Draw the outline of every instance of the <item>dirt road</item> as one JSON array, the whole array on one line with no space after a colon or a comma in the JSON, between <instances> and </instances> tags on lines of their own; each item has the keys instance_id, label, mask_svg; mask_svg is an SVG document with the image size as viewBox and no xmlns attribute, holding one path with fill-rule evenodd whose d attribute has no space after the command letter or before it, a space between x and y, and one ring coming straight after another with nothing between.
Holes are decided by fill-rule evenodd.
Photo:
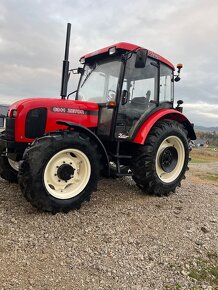
<instances>
[{"instance_id":1,"label":"dirt road","mask_svg":"<svg viewBox=\"0 0 218 290\"><path fill-rule=\"evenodd\" d=\"M0 284L1 289L150 289L215 289L218 278L210 274L204 278L195 276L197 269L208 267L208 274L212 268L216 270L218 251L218 186L212 183L208 183L194 178L190 172L188 177L176 193L168 197L159 198L154 196L142 195L140 191L128 177L121 180L102 180L99 184L99 190L93 194L91 201L83 205L79 211L73 211L66 215L62 214L53 215L40 212L30 206L22 196L17 185L11 185L0 179L0 263L1 267Z\"/></svg>"}]
</instances>

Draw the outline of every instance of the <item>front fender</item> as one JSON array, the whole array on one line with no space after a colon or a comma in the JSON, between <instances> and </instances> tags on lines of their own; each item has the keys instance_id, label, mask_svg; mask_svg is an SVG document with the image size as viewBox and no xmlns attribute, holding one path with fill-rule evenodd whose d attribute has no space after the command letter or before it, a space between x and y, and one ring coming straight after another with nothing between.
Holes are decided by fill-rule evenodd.
<instances>
[{"instance_id":1,"label":"front fender","mask_svg":"<svg viewBox=\"0 0 218 290\"><path fill-rule=\"evenodd\" d=\"M156 112L152 115L142 124L133 140L134 143L143 144L144 144L145 141L151 129L157 121L162 120L160 119L165 119L177 121L177 122L182 124L188 132L188 136L186 136L192 140L196 140L196 136L192 125L188 119L180 112L172 109L163 109L161 110Z\"/></svg>"},{"instance_id":2,"label":"front fender","mask_svg":"<svg viewBox=\"0 0 218 290\"><path fill-rule=\"evenodd\" d=\"M105 168L107 171L108 176L110 176L110 172L109 159L107 152L103 144L96 134L95 134L89 129L76 123L70 122L60 121L56 121L57 124L66 126L70 129L74 129L78 132L84 133L85 134L93 140L97 145L100 152L101 152Z\"/></svg>"}]
</instances>

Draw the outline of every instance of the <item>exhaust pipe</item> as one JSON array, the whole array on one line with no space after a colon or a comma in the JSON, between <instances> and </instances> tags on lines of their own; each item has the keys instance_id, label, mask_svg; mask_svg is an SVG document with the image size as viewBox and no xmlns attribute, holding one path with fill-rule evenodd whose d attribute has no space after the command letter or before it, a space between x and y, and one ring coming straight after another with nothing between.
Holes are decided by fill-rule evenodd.
<instances>
[{"instance_id":1,"label":"exhaust pipe","mask_svg":"<svg viewBox=\"0 0 218 290\"><path fill-rule=\"evenodd\" d=\"M63 62L62 74L61 89L61 99L65 99L67 96L67 90L69 75L69 60L68 62L69 56L69 50L70 40L71 24L69 23L68 22L67 27L66 41L65 50L65 54Z\"/></svg>"}]
</instances>

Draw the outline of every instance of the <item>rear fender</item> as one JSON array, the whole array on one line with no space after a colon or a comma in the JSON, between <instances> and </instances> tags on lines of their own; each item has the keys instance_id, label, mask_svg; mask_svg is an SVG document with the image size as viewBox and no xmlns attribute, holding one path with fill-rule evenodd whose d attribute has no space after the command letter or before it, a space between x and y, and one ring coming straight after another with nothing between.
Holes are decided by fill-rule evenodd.
<instances>
[{"instance_id":1,"label":"rear fender","mask_svg":"<svg viewBox=\"0 0 218 290\"><path fill-rule=\"evenodd\" d=\"M144 144L145 141L150 131L157 121L162 120L160 119L165 119L177 121L177 122L182 124L188 132L188 136L187 137L192 140L196 140L196 136L194 131L193 126L190 122L181 112L171 109L164 109L156 112L152 115L143 123L138 132L133 140L134 143L143 144Z\"/></svg>"},{"instance_id":2,"label":"rear fender","mask_svg":"<svg viewBox=\"0 0 218 290\"><path fill-rule=\"evenodd\" d=\"M85 134L90 138L97 144L98 148L102 155L103 162L106 170L105 171L107 172L108 176L110 176L110 172L109 159L107 152L103 144L96 134L95 134L89 129L85 127L75 123L62 121L57 121L56 123L59 125L67 126L69 129L73 129L78 132L84 133Z\"/></svg>"}]
</instances>

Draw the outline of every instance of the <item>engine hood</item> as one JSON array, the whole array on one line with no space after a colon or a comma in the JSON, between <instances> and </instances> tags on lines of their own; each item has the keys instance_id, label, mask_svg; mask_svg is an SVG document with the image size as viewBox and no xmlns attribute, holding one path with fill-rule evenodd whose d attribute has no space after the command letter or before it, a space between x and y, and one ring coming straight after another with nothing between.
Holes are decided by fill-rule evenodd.
<instances>
[{"instance_id":1,"label":"engine hood","mask_svg":"<svg viewBox=\"0 0 218 290\"><path fill-rule=\"evenodd\" d=\"M15 140L18 142L32 142L32 140L43 135L45 133L54 131L62 129L66 129L66 126L58 124L57 125L57 121L72 122L88 128L93 128L97 127L98 123L98 114L99 108L98 104L94 103L87 102L74 100L70 100L38 98L26 99L18 101L12 104L9 108L8 119L8 123L13 121L14 125L15 135Z\"/></svg>"},{"instance_id":2,"label":"engine hood","mask_svg":"<svg viewBox=\"0 0 218 290\"><path fill-rule=\"evenodd\" d=\"M12 110L17 110L18 114L19 113L27 108L28 108L28 110L39 107L43 107L57 113L69 113L74 111L67 109L79 109L82 111L79 113L86 113L86 111L98 111L98 104L94 103L81 101L73 100L65 100L53 98L30 98L26 99L20 100L16 102L9 106L9 115ZM77 110L73 112L77 113Z\"/></svg>"}]
</instances>

